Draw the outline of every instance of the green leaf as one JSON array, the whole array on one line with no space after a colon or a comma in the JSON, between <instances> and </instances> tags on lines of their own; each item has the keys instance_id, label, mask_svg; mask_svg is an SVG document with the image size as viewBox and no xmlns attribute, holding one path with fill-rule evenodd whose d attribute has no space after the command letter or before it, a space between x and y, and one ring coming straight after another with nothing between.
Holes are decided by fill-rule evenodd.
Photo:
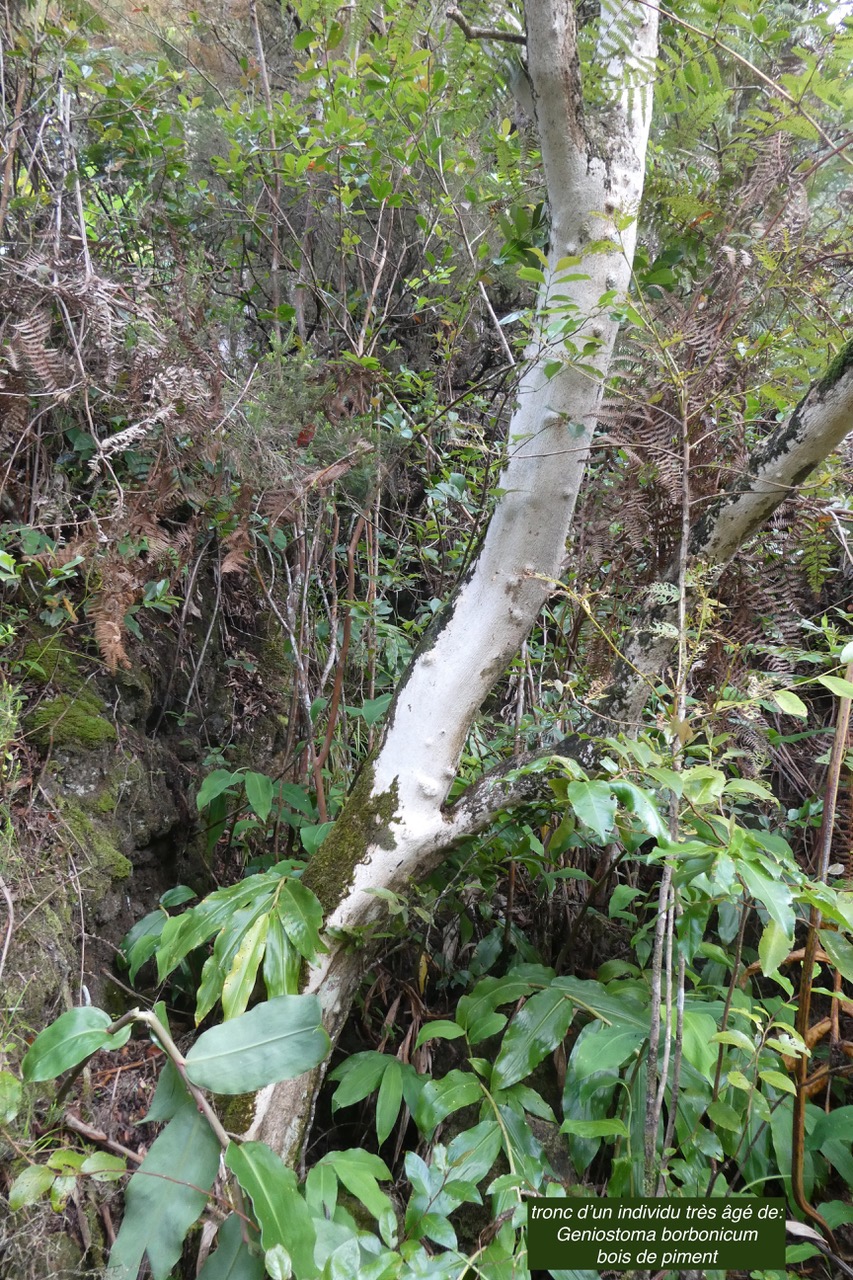
<instances>
[{"instance_id":1,"label":"green leaf","mask_svg":"<svg viewBox=\"0 0 853 1280\"><path fill-rule=\"evenodd\" d=\"M264 1280L264 1260L257 1254L252 1254L242 1237L240 1217L232 1213L226 1219L219 1228L216 1239L216 1249L207 1259L198 1276L198 1280Z\"/></svg>"},{"instance_id":2,"label":"green leaf","mask_svg":"<svg viewBox=\"0 0 853 1280\"><path fill-rule=\"evenodd\" d=\"M495 1088L505 1088L528 1076L544 1057L562 1042L574 1016L574 1006L561 989L549 988L531 997L513 1020L505 1036L494 1066L492 1082Z\"/></svg>"},{"instance_id":3,"label":"green leaf","mask_svg":"<svg viewBox=\"0 0 853 1280\"><path fill-rule=\"evenodd\" d=\"M707 1115L716 1126L735 1132L740 1132L743 1128L743 1118L728 1104L719 1099L710 1104L707 1110Z\"/></svg>"},{"instance_id":4,"label":"green leaf","mask_svg":"<svg viewBox=\"0 0 853 1280\"><path fill-rule=\"evenodd\" d=\"M725 774L720 770L708 765L698 765L683 771L683 794L687 799L696 804L710 804L719 799L722 794L726 781Z\"/></svg>"},{"instance_id":5,"label":"green leaf","mask_svg":"<svg viewBox=\"0 0 853 1280\"><path fill-rule=\"evenodd\" d=\"M621 804L637 817L643 830L658 839L666 837L668 833L667 828L661 817L651 796L645 791L629 781L617 779L610 783L611 788Z\"/></svg>"},{"instance_id":6,"label":"green leaf","mask_svg":"<svg viewBox=\"0 0 853 1280\"><path fill-rule=\"evenodd\" d=\"M264 1269L271 1280L291 1280L293 1272L291 1256L283 1245L276 1245L264 1254Z\"/></svg>"},{"instance_id":7,"label":"green leaf","mask_svg":"<svg viewBox=\"0 0 853 1280\"><path fill-rule=\"evenodd\" d=\"M125 1212L121 1227L110 1253L106 1280L136 1280L143 1253L147 1254L154 1280L167 1280L181 1255L186 1234L203 1211L219 1167L220 1147L207 1122L194 1107L185 1107L171 1120L155 1140L139 1168L129 1181L125 1195Z\"/></svg>"},{"instance_id":8,"label":"green leaf","mask_svg":"<svg viewBox=\"0 0 853 1280\"><path fill-rule=\"evenodd\" d=\"M127 1162L124 1158L104 1152L96 1152L84 1159L80 1167L80 1173L92 1177L93 1181L97 1183L115 1182L121 1179L127 1172Z\"/></svg>"},{"instance_id":9,"label":"green leaf","mask_svg":"<svg viewBox=\"0 0 853 1280\"><path fill-rule=\"evenodd\" d=\"M322 1025L319 1000L314 996L281 996L256 1006L239 1017L211 1029L200 1036L186 1057L186 1073L192 1083L219 1093L231 1095L249 1092L278 1081L295 1077L319 1064L329 1051L330 1041Z\"/></svg>"},{"instance_id":10,"label":"green leaf","mask_svg":"<svg viewBox=\"0 0 853 1280\"><path fill-rule=\"evenodd\" d=\"M391 1174L384 1162L377 1156L360 1148L328 1153L318 1163L332 1168L336 1176L352 1195L356 1197L377 1220L394 1209L389 1198L380 1188L377 1179L391 1181Z\"/></svg>"},{"instance_id":11,"label":"green leaf","mask_svg":"<svg viewBox=\"0 0 853 1280\"><path fill-rule=\"evenodd\" d=\"M449 1115L482 1099L482 1089L476 1077L471 1073L453 1069L444 1078L428 1080L424 1085L412 1109L416 1124L424 1135L431 1136L437 1125Z\"/></svg>"},{"instance_id":12,"label":"green leaf","mask_svg":"<svg viewBox=\"0 0 853 1280\"><path fill-rule=\"evenodd\" d=\"M203 810L217 797L222 794L230 787L239 782L241 777L240 773L222 769L215 769L204 780L195 800L199 811Z\"/></svg>"},{"instance_id":13,"label":"green leaf","mask_svg":"<svg viewBox=\"0 0 853 1280\"><path fill-rule=\"evenodd\" d=\"M243 779L246 793L246 797L252 810L262 822L266 822L272 808L273 794L273 780L265 774L250 771L245 774Z\"/></svg>"},{"instance_id":14,"label":"green leaf","mask_svg":"<svg viewBox=\"0 0 853 1280\"><path fill-rule=\"evenodd\" d=\"M57 1174L45 1165L34 1165L27 1166L17 1177L10 1188L8 1200L9 1208L14 1211L35 1203L51 1188Z\"/></svg>"},{"instance_id":15,"label":"green leaf","mask_svg":"<svg viewBox=\"0 0 853 1280\"><path fill-rule=\"evenodd\" d=\"M799 696L787 689L777 689L772 692L770 699L776 706L781 713L796 716L804 719L808 717L808 708Z\"/></svg>"},{"instance_id":16,"label":"green leaf","mask_svg":"<svg viewBox=\"0 0 853 1280\"><path fill-rule=\"evenodd\" d=\"M497 1120L485 1120L476 1126L457 1135L450 1144L447 1150L448 1167L452 1169L454 1179L466 1181L475 1184L487 1175L492 1168L502 1146L502 1132Z\"/></svg>"},{"instance_id":17,"label":"green leaf","mask_svg":"<svg viewBox=\"0 0 853 1280\"><path fill-rule=\"evenodd\" d=\"M820 935L821 945L834 965L845 979L853 982L853 945L839 933L829 930L821 930Z\"/></svg>"},{"instance_id":18,"label":"green leaf","mask_svg":"<svg viewBox=\"0 0 853 1280\"><path fill-rule=\"evenodd\" d=\"M817 677L819 683L823 685L835 695L841 698L853 699L853 683L845 679L839 677L828 675Z\"/></svg>"},{"instance_id":19,"label":"green leaf","mask_svg":"<svg viewBox=\"0 0 853 1280\"><path fill-rule=\"evenodd\" d=\"M792 1094L796 1094L796 1086L789 1077L778 1071L770 1069L758 1071L759 1076L763 1081L784 1092Z\"/></svg>"},{"instance_id":20,"label":"green leaf","mask_svg":"<svg viewBox=\"0 0 853 1280\"><path fill-rule=\"evenodd\" d=\"M310 963L317 955L327 950L320 937L319 931L322 926L323 916L322 907L313 892L296 879L287 878L281 886L278 895L278 912L286 933L296 950Z\"/></svg>"},{"instance_id":21,"label":"green leaf","mask_svg":"<svg viewBox=\"0 0 853 1280\"><path fill-rule=\"evenodd\" d=\"M300 1280L307 1280L318 1273L313 1259L316 1235L307 1204L299 1192L295 1174L266 1144L259 1142L246 1142L241 1145L232 1142L227 1149L225 1162L235 1175L243 1191L251 1198L254 1212L260 1227L262 1247L266 1252L281 1244L293 1259Z\"/></svg>"},{"instance_id":22,"label":"green leaf","mask_svg":"<svg viewBox=\"0 0 853 1280\"><path fill-rule=\"evenodd\" d=\"M415 1047L419 1048L425 1043L436 1038L448 1040L453 1040L465 1035L465 1029L455 1022L449 1020L440 1019L424 1024L418 1035Z\"/></svg>"},{"instance_id":23,"label":"green leaf","mask_svg":"<svg viewBox=\"0 0 853 1280\"><path fill-rule=\"evenodd\" d=\"M291 994L298 994L299 983L302 965L302 958L291 945L278 913L274 911L270 916L263 962L263 976L268 998Z\"/></svg>"},{"instance_id":24,"label":"green leaf","mask_svg":"<svg viewBox=\"0 0 853 1280\"><path fill-rule=\"evenodd\" d=\"M128 1042L132 1028L129 1024L113 1035L106 1030L112 1022L110 1015L98 1008L87 1006L67 1011L37 1037L23 1059L22 1072L25 1080L34 1082L52 1079L82 1062L101 1048L117 1049Z\"/></svg>"},{"instance_id":25,"label":"green leaf","mask_svg":"<svg viewBox=\"0 0 853 1280\"><path fill-rule=\"evenodd\" d=\"M382 1145L390 1134L397 1120L403 1095L402 1072L399 1061L391 1059L385 1071L379 1089L376 1108L376 1126L378 1145Z\"/></svg>"},{"instance_id":26,"label":"green leaf","mask_svg":"<svg viewBox=\"0 0 853 1280\"><path fill-rule=\"evenodd\" d=\"M571 1055L572 1071L581 1079L596 1073L616 1070L628 1061L645 1038L648 1030L636 1027L615 1025L609 1026L602 1023L593 1023L586 1027L582 1036L578 1037Z\"/></svg>"},{"instance_id":27,"label":"green leaf","mask_svg":"<svg viewBox=\"0 0 853 1280\"><path fill-rule=\"evenodd\" d=\"M203 901L180 916L173 917L165 922L160 944L157 950L158 977L161 981L193 950L200 946L229 925L238 910L251 907L259 912L269 908L274 894L281 881L280 875L271 872L261 875L254 875L236 884L209 894Z\"/></svg>"},{"instance_id":28,"label":"green leaf","mask_svg":"<svg viewBox=\"0 0 853 1280\"><path fill-rule=\"evenodd\" d=\"M792 905L792 893L790 887L780 880L772 878L751 863L740 860L737 867L739 874L752 897L763 905L786 938L792 941L795 919Z\"/></svg>"},{"instance_id":29,"label":"green leaf","mask_svg":"<svg viewBox=\"0 0 853 1280\"><path fill-rule=\"evenodd\" d=\"M22 1086L18 1078L8 1071L2 1070L0 1074L0 1125L11 1123L17 1115L22 1101Z\"/></svg>"},{"instance_id":30,"label":"green leaf","mask_svg":"<svg viewBox=\"0 0 853 1280\"><path fill-rule=\"evenodd\" d=\"M342 1081L332 1098L333 1111L358 1103L377 1089L390 1063L395 1060L390 1057L372 1050L368 1050L351 1056L331 1072L329 1079Z\"/></svg>"},{"instance_id":31,"label":"green leaf","mask_svg":"<svg viewBox=\"0 0 853 1280\"><path fill-rule=\"evenodd\" d=\"M597 835L602 842L606 840L608 835L614 830L617 802L612 793L610 783L602 781L574 781L567 786L567 797L578 818Z\"/></svg>"},{"instance_id":32,"label":"green leaf","mask_svg":"<svg viewBox=\"0 0 853 1280\"><path fill-rule=\"evenodd\" d=\"M777 972L781 963L789 953L789 942L786 934L774 919L770 919L763 930L758 949L762 972L767 976Z\"/></svg>"},{"instance_id":33,"label":"green leaf","mask_svg":"<svg viewBox=\"0 0 853 1280\"><path fill-rule=\"evenodd\" d=\"M629 1138L629 1131L624 1122L616 1118L589 1121L579 1120L565 1120L561 1126L561 1132L571 1133L578 1137L590 1139L605 1137L620 1137Z\"/></svg>"},{"instance_id":34,"label":"green leaf","mask_svg":"<svg viewBox=\"0 0 853 1280\"><path fill-rule=\"evenodd\" d=\"M261 960L264 954L270 918L269 912L259 916L245 933L236 952L231 968L224 979L222 987L222 1000L223 1014L226 1021L235 1018L244 1012L254 989Z\"/></svg>"}]
</instances>

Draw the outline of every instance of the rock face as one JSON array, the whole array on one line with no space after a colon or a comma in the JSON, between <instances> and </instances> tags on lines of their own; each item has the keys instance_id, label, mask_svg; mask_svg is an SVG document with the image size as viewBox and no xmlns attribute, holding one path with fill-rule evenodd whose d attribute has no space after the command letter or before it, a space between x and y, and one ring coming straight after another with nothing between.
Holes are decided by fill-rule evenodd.
<instances>
[{"instance_id":1,"label":"rock face","mask_svg":"<svg viewBox=\"0 0 853 1280\"><path fill-rule=\"evenodd\" d=\"M138 917L152 908L161 892L175 882L179 850L188 842L188 810L184 794L192 775L175 757L168 739L153 739L144 733L150 702L145 674L128 673L110 687L85 673L86 664L53 635L27 644L22 671L33 691L20 725L28 742L34 745L31 800L26 809L15 802L25 789L20 786L12 803L12 820L5 833L4 876L15 903L16 928L4 978L14 1008L24 1024L39 1028L63 1004L102 1000L118 942Z\"/></svg>"}]
</instances>

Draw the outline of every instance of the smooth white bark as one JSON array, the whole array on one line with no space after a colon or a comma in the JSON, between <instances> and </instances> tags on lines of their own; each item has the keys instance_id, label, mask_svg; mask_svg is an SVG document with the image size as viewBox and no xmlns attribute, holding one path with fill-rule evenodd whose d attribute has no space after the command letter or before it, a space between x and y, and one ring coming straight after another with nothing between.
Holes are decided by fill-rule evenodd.
<instances>
[{"instance_id":1,"label":"smooth white bark","mask_svg":"<svg viewBox=\"0 0 853 1280\"><path fill-rule=\"evenodd\" d=\"M449 844L450 824L443 808L469 729L479 709L533 625L558 573L598 414L618 327L612 301L628 294L651 116L652 86L630 94L623 85L643 67L652 67L657 47L657 11L632 2L620 7L621 21L631 23L632 41L616 57L603 50L615 92L598 119L584 120L578 64L573 0L531 0L527 7L528 59L550 208L551 242L539 295L537 329L528 351L509 432L507 463L499 482L501 494L477 559L413 663L393 703L383 740L372 766L372 796L394 796L394 815L387 826L377 814L377 841L363 844L344 892L327 905L329 928L349 931L378 916L383 906L374 889L402 889L412 876L425 874ZM290 1157L303 1143L316 1081L281 1084L259 1095L252 1133ZM306 989L319 994L329 1030L334 1038L348 1011L360 965L340 947L311 971ZM593 340L597 350L583 357L584 369L567 357L561 323L572 318L583 321L571 338L578 348ZM560 371L548 378L545 366L559 363ZM345 830L347 808L339 820Z\"/></svg>"}]
</instances>

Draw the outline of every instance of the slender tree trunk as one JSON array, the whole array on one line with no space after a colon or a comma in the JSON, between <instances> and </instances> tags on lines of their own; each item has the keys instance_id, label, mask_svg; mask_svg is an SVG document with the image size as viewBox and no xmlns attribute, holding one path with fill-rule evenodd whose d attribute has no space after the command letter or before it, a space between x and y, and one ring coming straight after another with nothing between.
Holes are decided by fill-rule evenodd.
<instances>
[{"instance_id":1,"label":"slender tree trunk","mask_svg":"<svg viewBox=\"0 0 853 1280\"><path fill-rule=\"evenodd\" d=\"M363 770L332 832L310 863L304 879L322 902L330 929L346 932L370 924L383 910L375 889L398 890L433 867L453 841L453 825L443 807L474 717L533 625L559 571L600 405L617 331L613 300L626 295L630 281L651 114L652 84L637 84L654 62L657 46L657 11L634 2L620 8L620 24L632 23L628 51L602 46L599 59L609 66L612 101L593 119L584 118L573 0L535 0L527 6L527 50L550 209L551 241L537 303L538 327L529 347L509 432L508 460L499 483L501 495L477 560L420 648L393 702L380 746ZM305 1140L320 1073L314 1079L283 1083L259 1094L252 1133L293 1161ZM305 990L319 994L330 1034L334 1040L346 1018L363 966L363 957L340 944L308 974ZM593 353L573 355L592 343Z\"/></svg>"}]
</instances>

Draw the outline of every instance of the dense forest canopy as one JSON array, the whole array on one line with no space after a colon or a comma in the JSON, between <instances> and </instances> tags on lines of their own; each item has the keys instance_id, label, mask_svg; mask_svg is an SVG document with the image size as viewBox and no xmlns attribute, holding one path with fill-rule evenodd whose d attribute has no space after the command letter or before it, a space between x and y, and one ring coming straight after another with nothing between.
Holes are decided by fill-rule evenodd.
<instances>
[{"instance_id":1,"label":"dense forest canopy","mask_svg":"<svg viewBox=\"0 0 853 1280\"><path fill-rule=\"evenodd\" d=\"M529 1277L526 1209L532 1197L780 1195L789 1203L788 1275L832 1276L853 1251L849 1074L853 1048L853 793L848 728L853 685L850 462L853 396L850 294L853 28L846 4L689 0L672 4L402 0L109 4L5 0L0 48L0 601L0 974L6 994L0 1043L1 1268L12 1277L454 1280ZM568 1262L553 1277L593 1280Z\"/></svg>"}]
</instances>

